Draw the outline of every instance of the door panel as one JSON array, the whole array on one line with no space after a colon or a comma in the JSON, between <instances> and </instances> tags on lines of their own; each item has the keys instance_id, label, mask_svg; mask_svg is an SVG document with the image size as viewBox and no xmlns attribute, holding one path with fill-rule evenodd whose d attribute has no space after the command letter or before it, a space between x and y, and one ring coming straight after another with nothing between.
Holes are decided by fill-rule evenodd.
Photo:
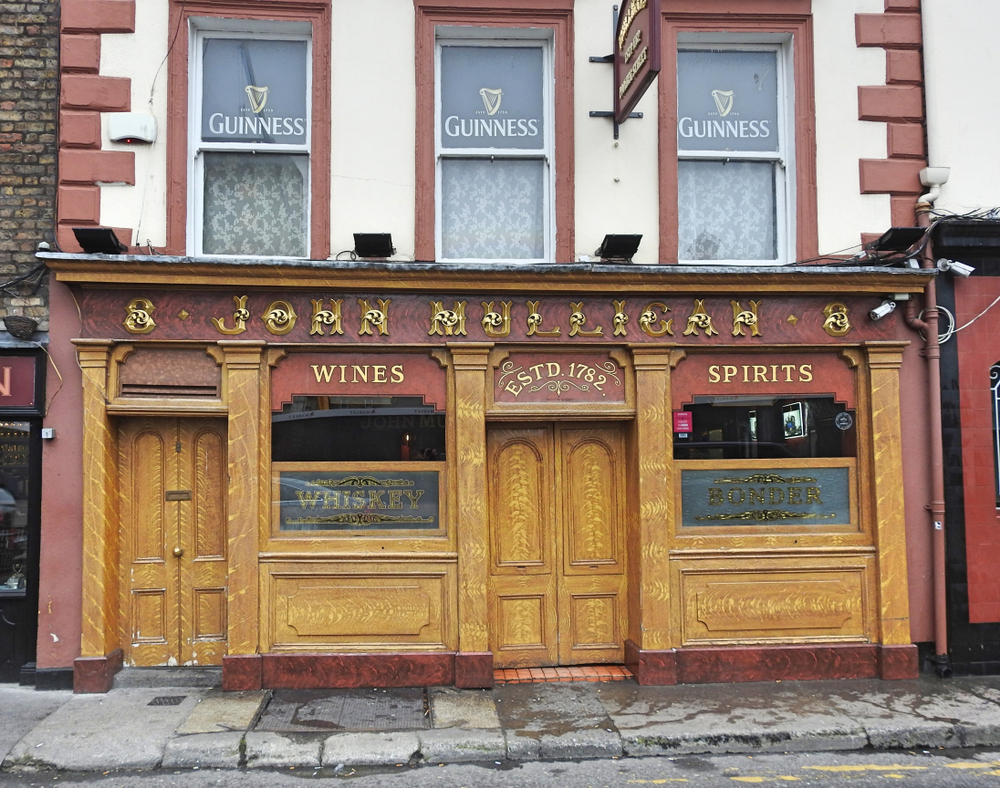
<instances>
[{"instance_id":1,"label":"door panel","mask_svg":"<svg viewBox=\"0 0 1000 788\"><path fill-rule=\"evenodd\" d=\"M220 664L226 646L226 523L225 504L227 487L225 424L207 420L136 419L123 421L119 435L120 459L120 526L121 530L123 638L127 663L137 665L194 664Z\"/></svg>"},{"instance_id":2,"label":"door panel","mask_svg":"<svg viewBox=\"0 0 1000 788\"><path fill-rule=\"evenodd\" d=\"M623 658L626 605L623 440L617 426L569 427L558 425L490 429L487 438L491 545L490 618L491 647L497 667L620 662Z\"/></svg>"}]
</instances>

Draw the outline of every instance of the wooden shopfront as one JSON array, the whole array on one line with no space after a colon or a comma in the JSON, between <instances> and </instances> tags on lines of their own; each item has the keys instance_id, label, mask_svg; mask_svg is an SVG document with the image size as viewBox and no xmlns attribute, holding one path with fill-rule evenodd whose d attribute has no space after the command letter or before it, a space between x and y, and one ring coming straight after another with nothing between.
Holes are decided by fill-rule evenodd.
<instances>
[{"instance_id":1,"label":"wooden shopfront","mask_svg":"<svg viewBox=\"0 0 1000 788\"><path fill-rule=\"evenodd\" d=\"M222 664L225 688L427 685L490 686L494 667L625 663L643 683L916 675L916 654L909 635L899 383L905 343L898 322L867 317L885 294L920 293L926 277L907 270L719 270L656 266L499 266L246 264L50 255L46 261L73 290L84 322L76 346L83 373L84 548L82 657L76 662L77 688L101 689L120 665Z\"/></svg>"}]
</instances>

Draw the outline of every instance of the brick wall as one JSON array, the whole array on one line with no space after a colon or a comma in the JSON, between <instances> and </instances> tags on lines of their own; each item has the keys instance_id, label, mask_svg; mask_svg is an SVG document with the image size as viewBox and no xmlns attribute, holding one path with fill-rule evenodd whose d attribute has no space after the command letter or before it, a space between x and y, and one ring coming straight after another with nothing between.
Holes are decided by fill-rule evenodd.
<instances>
[{"instance_id":1,"label":"brick wall","mask_svg":"<svg viewBox=\"0 0 1000 788\"><path fill-rule=\"evenodd\" d=\"M56 135L59 11L58 2L4 2L0 3L0 285L27 273L38 264L34 254L40 241L53 242L56 174ZM42 330L48 325L47 296L45 285L35 290L34 279L0 290L0 319L14 313L38 319Z\"/></svg>"}]
</instances>

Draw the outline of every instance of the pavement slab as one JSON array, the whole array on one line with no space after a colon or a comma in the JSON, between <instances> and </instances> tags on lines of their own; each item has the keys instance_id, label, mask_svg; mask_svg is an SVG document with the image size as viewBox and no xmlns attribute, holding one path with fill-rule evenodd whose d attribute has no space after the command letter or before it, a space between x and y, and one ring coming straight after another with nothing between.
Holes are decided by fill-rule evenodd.
<instances>
[{"instance_id":1,"label":"pavement slab","mask_svg":"<svg viewBox=\"0 0 1000 788\"><path fill-rule=\"evenodd\" d=\"M502 731L498 727L494 729L474 729L446 728L420 731L419 736L421 757L428 763L445 763L499 761L506 759L506 745Z\"/></svg>"},{"instance_id":2,"label":"pavement slab","mask_svg":"<svg viewBox=\"0 0 1000 788\"><path fill-rule=\"evenodd\" d=\"M234 769L240 767L243 732L226 732L224 733L206 733L186 735L171 739L166 744L161 765L164 768L224 768Z\"/></svg>"},{"instance_id":3,"label":"pavement slab","mask_svg":"<svg viewBox=\"0 0 1000 788\"><path fill-rule=\"evenodd\" d=\"M171 739L176 728L190 714L205 690L185 690L184 700L178 705L149 705L150 701L166 693L161 689L120 689L103 695L75 695L31 731L14 746L4 764L5 768L78 771L139 770L156 768L161 762L166 744Z\"/></svg>"},{"instance_id":4,"label":"pavement slab","mask_svg":"<svg viewBox=\"0 0 1000 788\"><path fill-rule=\"evenodd\" d=\"M0 761L7 757L16 743L47 717L73 698L71 690L38 692L32 687L24 687L13 685L0 685L0 708L3 712L0 716Z\"/></svg>"},{"instance_id":5,"label":"pavement slab","mask_svg":"<svg viewBox=\"0 0 1000 788\"><path fill-rule=\"evenodd\" d=\"M218 690L211 690L202 697L189 715L175 731L180 735L234 731L246 731L253 725L269 695L267 691L225 692Z\"/></svg>"},{"instance_id":6,"label":"pavement slab","mask_svg":"<svg viewBox=\"0 0 1000 788\"><path fill-rule=\"evenodd\" d=\"M323 742L322 765L334 767L343 764L353 766L380 766L406 764L412 759L418 757L420 750L420 740L416 732L396 732L385 733L365 732L350 732L334 734Z\"/></svg>"},{"instance_id":7,"label":"pavement slab","mask_svg":"<svg viewBox=\"0 0 1000 788\"><path fill-rule=\"evenodd\" d=\"M457 690L453 688L431 688L429 692L432 728L500 729L500 722L492 693L487 690Z\"/></svg>"},{"instance_id":8,"label":"pavement slab","mask_svg":"<svg viewBox=\"0 0 1000 788\"><path fill-rule=\"evenodd\" d=\"M251 768L286 768L319 767L321 763L322 740L316 737L293 734L282 734L275 732L248 732L245 737L245 749L246 767Z\"/></svg>"}]
</instances>

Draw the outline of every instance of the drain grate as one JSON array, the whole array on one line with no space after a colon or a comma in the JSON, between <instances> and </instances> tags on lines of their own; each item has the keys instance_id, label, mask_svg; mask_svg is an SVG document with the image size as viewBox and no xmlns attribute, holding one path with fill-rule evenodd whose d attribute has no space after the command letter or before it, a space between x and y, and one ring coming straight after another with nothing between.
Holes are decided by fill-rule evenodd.
<instances>
[{"instance_id":1,"label":"drain grate","mask_svg":"<svg viewBox=\"0 0 1000 788\"><path fill-rule=\"evenodd\" d=\"M185 700L187 696L180 695L182 696L158 696L153 698L147 705L150 706L178 706Z\"/></svg>"},{"instance_id":2,"label":"drain grate","mask_svg":"<svg viewBox=\"0 0 1000 788\"><path fill-rule=\"evenodd\" d=\"M285 732L381 731L429 728L425 691L421 688L394 688L386 689L304 690L277 690L256 726L256 730Z\"/></svg>"}]
</instances>

